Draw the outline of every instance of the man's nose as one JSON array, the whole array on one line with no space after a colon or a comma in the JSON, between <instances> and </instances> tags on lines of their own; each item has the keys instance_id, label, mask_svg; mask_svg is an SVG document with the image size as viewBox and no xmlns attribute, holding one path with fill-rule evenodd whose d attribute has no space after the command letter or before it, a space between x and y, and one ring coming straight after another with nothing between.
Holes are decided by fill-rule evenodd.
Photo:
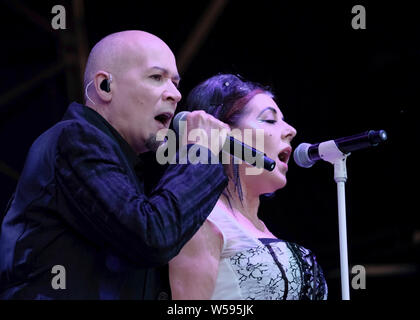
<instances>
[{"instance_id":1,"label":"man's nose","mask_svg":"<svg viewBox=\"0 0 420 320\"><path fill-rule=\"evenodd\" d=\"M171 101L175 103L177 103L181 100L182 96L177 87L172 83L170 84L169 84L167 89L164 91L163 95L163 99L167 101Z\"/></svg>"}]
</instances>

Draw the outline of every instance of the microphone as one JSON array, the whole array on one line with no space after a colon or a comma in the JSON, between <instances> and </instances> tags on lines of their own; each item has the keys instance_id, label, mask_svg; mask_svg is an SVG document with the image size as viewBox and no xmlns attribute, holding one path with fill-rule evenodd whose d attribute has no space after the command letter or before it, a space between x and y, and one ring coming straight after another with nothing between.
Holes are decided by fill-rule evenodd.
<instances>
[{"instance_id":1,"label":"microphone","mask_svg":"<svg viewBox=\"0 0 420 320\"><path fill-rule=\"evenodd\" d=\"M247 163L256 167L259 163L263 163L264 169L271 171L275 168L276 162L270 158L266 156L266 154L238 140L229 135L222 149L226 152L242 160ZM187 111L182 111L175 116L173 120L173 126L175 131L179 136L179 126L181 121L186 121L187 115L191 112ZM255 160L251 162L250 159Z\"/></svg>"},{"instance_id":2,"label":"microphone","mask_svg":"<svg viewBox=\"0 0 420 320\"><path fill-rule=\"evenodd\" d=\"M301 167L308 168L312 166L317 161L321 159L328 161L330 161L350 152L378 145L378 144L387 140L387 133L383 130L374 131L373 129L359 134L327 141L315 144L302 143L294 150L294 159L297 165Z\"/></svg>"}]
</instances>

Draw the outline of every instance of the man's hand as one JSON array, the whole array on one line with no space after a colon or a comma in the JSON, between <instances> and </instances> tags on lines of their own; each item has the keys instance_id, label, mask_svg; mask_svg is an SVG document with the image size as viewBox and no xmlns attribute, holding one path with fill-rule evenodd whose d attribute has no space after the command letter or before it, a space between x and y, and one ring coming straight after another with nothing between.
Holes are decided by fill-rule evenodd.
<instances>
[{"instance_id":1,"label":"man's hand","mask_svg":"<svg viewBox=\"0 0 420 320\"><path fill-rule=\"evenodd\" d=\"M182 144L199 144L211 150L211 152L217 155L221 150L231 129L228 125L215 118L211 115L203 111L199 110L188 113L186 120L186 129L185 126L182 135Z\"/></svg>"}]
</instances>

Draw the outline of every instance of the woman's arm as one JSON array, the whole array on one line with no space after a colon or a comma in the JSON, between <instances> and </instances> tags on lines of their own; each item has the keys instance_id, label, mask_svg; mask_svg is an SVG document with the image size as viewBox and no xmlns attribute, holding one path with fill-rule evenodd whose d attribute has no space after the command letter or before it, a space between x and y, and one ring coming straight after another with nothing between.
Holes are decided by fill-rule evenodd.
<instances>
[{"instance_id":1,"label":"woman's arm","mask_svg":"<svg viewBox=\"0 0 420 320\"><path fill-rule=\"evenodd\" d=\"M218 269L223 242L223 236L217 227L207 219L202 226L194 236L187 242L178 255L169 262L169 277L173 300L207 300L211 298L215 287L218 271Z\"/></svg>"}]
</instances>

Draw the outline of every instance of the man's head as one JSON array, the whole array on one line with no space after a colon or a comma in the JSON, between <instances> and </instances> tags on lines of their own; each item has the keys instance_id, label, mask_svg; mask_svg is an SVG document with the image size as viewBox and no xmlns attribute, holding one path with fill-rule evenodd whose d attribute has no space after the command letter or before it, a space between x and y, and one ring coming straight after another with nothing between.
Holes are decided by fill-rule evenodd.
<instances>
[{"instance_id":1,"label":"man's head","mask_svg":"<svg viewBox=\"0 0 420 320\"><path fill-rule=\"evenodd\" d=\"M167 128L174 113L181 96L177 88L180 78L177 70L175 58L169 47L159 38L149 33L141 31L126 31L112 34L99 41L92 50L89 56L85 71L84 82L87 96L86 105L92 108L102 115L124 138L137 153L141 153L151 150L155 151L160 144L156 140L156 134L160 129ZM103 89L108 79L110 86L109 92Z\"/></svg>"}]
</instances>

